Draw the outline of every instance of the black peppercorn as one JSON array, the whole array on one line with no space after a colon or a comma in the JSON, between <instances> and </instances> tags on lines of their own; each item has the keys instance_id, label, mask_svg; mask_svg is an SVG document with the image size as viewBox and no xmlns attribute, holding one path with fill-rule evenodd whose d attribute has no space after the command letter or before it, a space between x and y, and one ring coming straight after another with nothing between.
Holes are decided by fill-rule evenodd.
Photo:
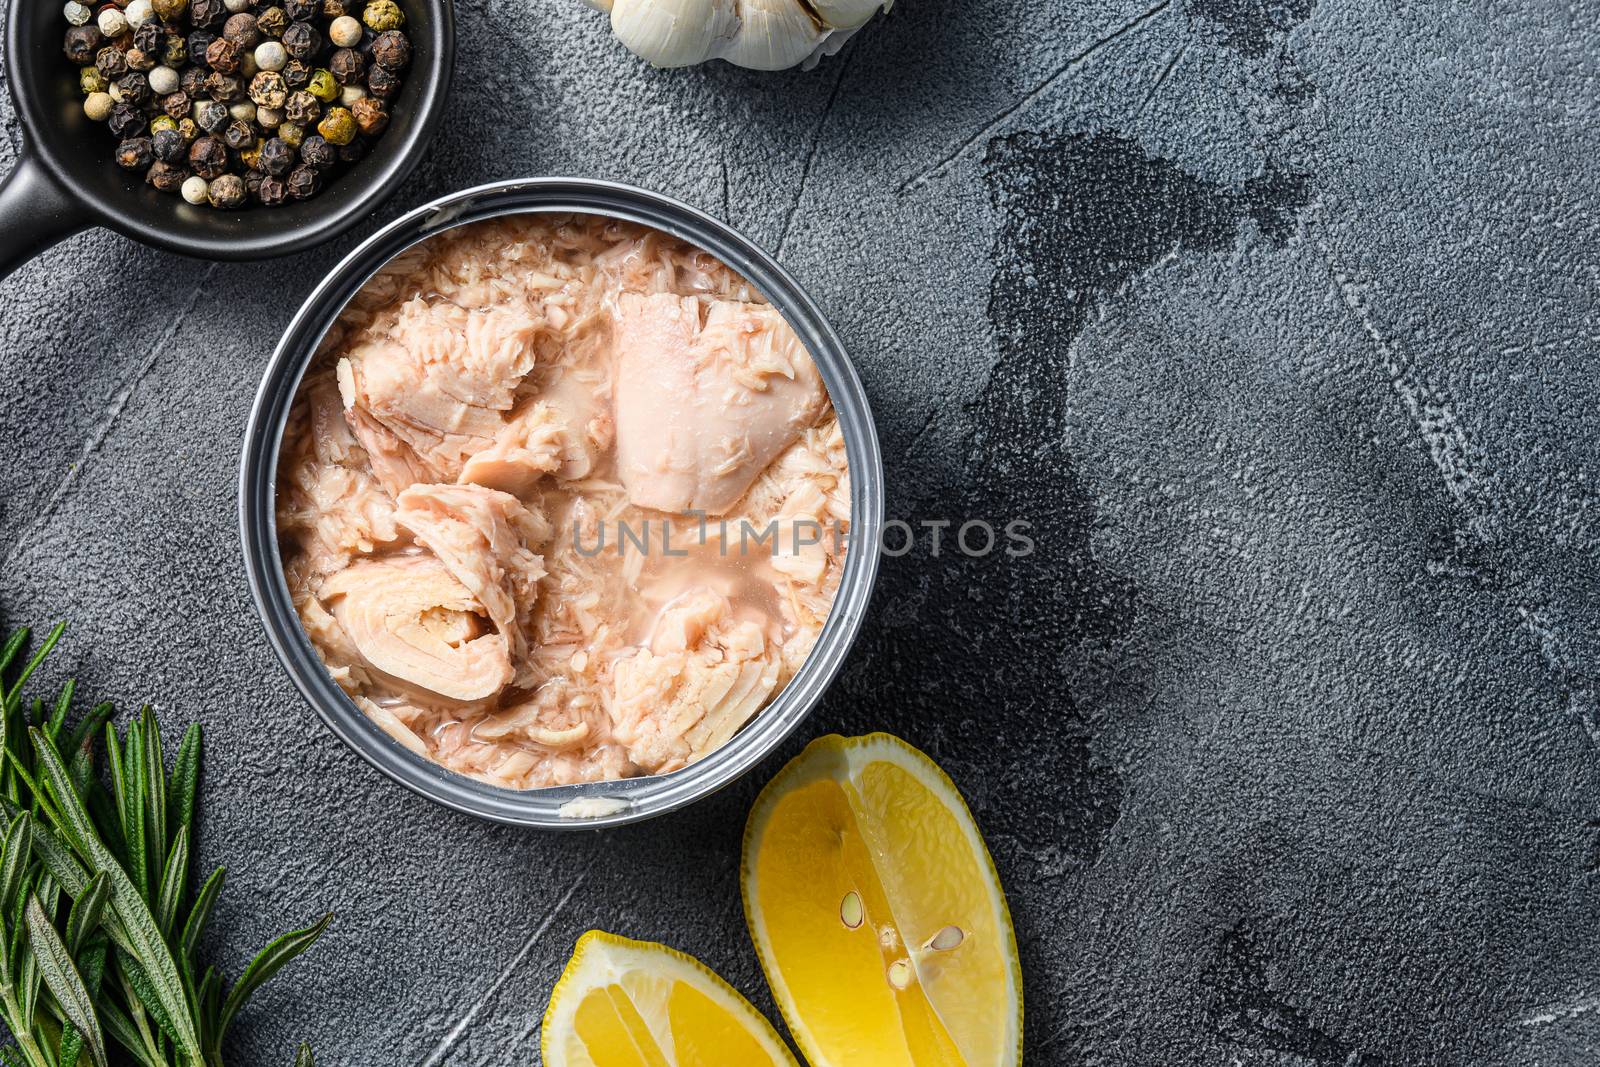
<instances>
[{"instance_id":1,"label":"black peppercorn","mask_svg":"<svg viewBox=\"0 0 1600 1067\"><path fill-rule=\"evenodd\" d=\"M320 135L314 134L305 137L300 148L300 157L305 165L320 170L330 169L336 161L336 153L333 145Z\"/></svg>"},{"instance_id":2,"label":"black peppercorn","mask_svg":"<svg viewBox=\"0 0 1600 1067\"><path fill-rule=\"evenodd\" d=\"M302 165L291 171L285 181L286 190L290 197L297 200L309 199L320 190L322 182L321 177L317 170L309 165Z\"/></svg>"},{"instance_id":3,"label":"black peppercorn","mask_svg":"<svg viewBox=\"0 0 1600 1067\"><path fill-rule=\"evenodd\" d=\"M309 83L315 69L309 65L298 60L290 60L280 72L284 78L287 87L293 90L304 89Z\"/></svg>"},{"instance_id":4,"label":"black peppercorn","mask_svg":"<svg viewBox=\"0 0 1600 1067\"><path fill-rule=\"evenodd\" d=\"M224 102L232 102L240 99L244 94L244 88L242 82L238 78L218 72L214 72L206 77L204 84L204 91L216 100Z\"/></svg>"},{"instance_id":5,"label":"black peppercorn","mask_svg":"<svg viewBox=\"0 0 1600 1067\"><path fill-rule=\"evenodd\" d=\"M330 58L328 68L336 80L342 85L352 85L360 83L366 67L366 58L360 53L350 48L343 48L334 52Z\"/></svg>"},{"instance_id":6,"label":"black peppercorn","mask_svg":"<svg viewBox=\"0 0 1600 1067\"><path fill-rule=\"evenodd\" d=\"M147 77L142 73L131 71L117 79L116 84L123 101L138 106L150 100L152 95Z\"/></svg>"},{"instance_id":7,"label":"black peppercorn","mask_svg":"<svg viewBox=\"0 0 1600 1067\"><path fill-rule=\"evenodd\" d=\"M125 169L134 170L145 170L154 160L152 140L147 137L132 137L119 142L115 157L117 164Z\"/></svg>"},{"instance_id":8,"label":"black peppercorn","mask_svg":"<svg viewBox=\"0 0 1600 1067\"><path fill-rule=\"evenodd\" d=\"M203 87L207 72L199 66L189 66L184 68L180 74L180 90L193 98L203 95Z\"/></svg>"},{"instance_id":9,"label":"black peppercorn","mask_svg":"<svg viewBox=\"0 0 1600 1067\"><path fill-rule=\"evenodd\" d=\"M217 35L205 30L197 30L188 34L185 39L187 51L194 62L203 64L206 51L212 41L217 40Z\"/></svg>"},{"instance_id":10,"label":"black peppercorn","mask_svg":"<svg viewBox=\"0 0 1600 1067\"><path fill-rule=\"evenodd\" d=\"M185 39L182 35L175 33L169 33L164 37L160 51L162 64L177 69L183 69L188 60L188 53Z\"/></svg>"},{"instance_id":11,"label":"black peppercorn","mask_svg":"<svg viewBox=\"0 0 1600 1067\"><path fill-rule=\"evenodd\" d=\"M291 58L306 62L312 61L322 49L323 43L322 35L308 22L293 22L282 34L282 43Z\"/></svg>"},{"instance_id":12,"label":"black peppercorn","mask_svg":"<svg viewBox=\"0 0 1600 1067\"><path fill-rule=\"evenodd\" d=\"M285 141L278 137L273 137L266 140L262 145L257 165L266 174L279 177L283 176L295 166L296 156L294 151Z\"/></svg>"},{"instance_id":13,"label":"black peppercorn","mask_svg":"<svg viewBox=\"0 0 1600 1067\"><path fill-rule=\"evenodd\" d=\"M251 49L260 41L261 37L255 16L246 12L231 15L224 24L223 37L233 42L241 51Z\"/></svg>"},{"instance_id":14,"label":"black peppercorn","mask_svg":"<svg viewBox=\"0 0 1600 1067\"><path fill-rule=\"evenodd\" d=\"M188 145L180 132L174 128L158 130L151 139L153 152L156 159L166 163L177 163L187 155Z\"/></svg>"},{"instance_id":15,"label":"black peppercorn","mask_svg":"<svg viewBox=\"0 0 1600 1067\"><path fill-rule=\"evenodd\" d=\"M274 207L283 204L287 198L287 184L281 177L264 176L258 185L254 194L259 203L268 207Z\"/></svg>"},{"instance_id":16,"label":"black peppercorn","mask_svg":"<svg viewBox=\"0 0 1600 1067\"><path fill-rule=\"evenodd\" d=\"M311 125L319 119L321 114L321 103L308 92L301 90L289 94L284 105L284 116L287 121L303 125Z\"/></svg>"},{"instance_id":17,"label":"black peppercorn","mask_svg":"<svg viewBox=\"0 0 1600 1067\"><path fill-rule=\"evenodd\" d=\"M411 58L411 48L408 38L399 30L389 30L378 35L373 44L371 52L373 63L393 71L403 70L409 63Z\"/></svg>"},{"instance_id":18,"label":"black peppercorn","mask_svg":"<svg viewBox=\"0 0 1600 1067\"><path fill-rule=\"evenodd\" d=\"M225 174L211 181L208 191L208 200L211 206L222 209L234 209L243 205L248 197L247 189L243 179L235 175Z\"/></svg>"},{"instance_id":19,"label":"black peppercorn","mask_svg":"<svg viewBox=\"0 0 1600 1067\"><path fill-rule=\"evenodd\" d=\"M221 130L229 118L228 108L218 101L208 100L198 105L195 111L195 120L202 129L213 133Z\"/></svg>"},{"instance_id":20,"label":"black peppercorn","mask_svg":"<svg viewBox=\"0 0 1600 1067\"><path fill-rule=\"evenodd\" d=\"M114 47L109 46L99 50L93 61L98 72L108 81L114 81L129 71L126 55L123 51Z\"/></svg>"},{"instance_id":21,"label":"black peppercorn","mask_svg":"<svg viewBox=\"0 0 1600 1067\"><path fill-rule=\"evenodd\" d=\"M108 119L108 127L114 137L123 138L134 136L143 131L146 121L141 110L129 103L123 102L115 105Z\"/></svg>"},{"instance_id":22,"label":"black peppercorn","mask_svg":"<svg viewBox=\"0 0 1600 1067\"><path fill-rule=\"evenodd\" d=\"M381 133L389 122L389 115L383 102L371 97L364 97L353 102L350 110L361 134L368 137L374 137Z\"/></svg>"},{"instance_id":23,"label":"black peppercorn","mask_svg":"<svg viewBox=\"0 0 1600 1067\"><path fill-rule=\"evenodd\" d=\"M366 156L367 146L363 140L357 138L337 148L336 154L339 162L348 165L357 163Z\"/></svg>"},{"instance_id":24,"label":"black peppercorn","mask_svg":"<svg viewBox=\"0 0 1600 1067\"><path fill-rule=\"evenodd\" d=\"M270 6L263 10L257 17L257 27L260 33L269 38L280 38L290 22L283 8L278 6Z\"/></svg>"},{"instance_id":25,"label":"black peppercorn","mask_svg":"<svg viewBox=\"0 0 1600 1067\"><path fill-rule=\"evenodd\" d=\"M272 71L259 71L251 81L248 92L251 99L259 108L280 109L284 107L288 95L287 88L280 74Z\"/></svg>"},{"instance_id":26,"label":"black peppercorn","mask_svg":"<svg viewBox=\"0 0 1600 1067\"><path fill-rule=\"evenodd\" d=\"M148 19L133 30L132 41L132 47L136 48L148 53L156 53L161 50L165 36L164 32L158 22L152 19Z\"/></svg>"},{"instance_id":27,"label":"black peppercorn","mask_svg":"<svg viewBox=\"0 0 1600 1067\"><path fill-rule=\"evenodd\" d=\"M209 136L199 138L190 146L188 158L191 169L199 176L208 180L213 179L224 173L228 165L228 151L222 140Z\"/></svg>"},{"instance_id":28,"label":"black peppercorn","mask_svg":"<svg viewBox=\"0 0 1600 1067\"><path fill-rule=\"evenodd\" d=\"M367 88L372 95L385 100L390 97L398 90L400 83L400 76L385 66L374 64L369 70L367 76Z\"/></svg>"},{"instance_id":29,"label":"black peppercorn","mask_svg":"<svg viewBox=\"0 0 1600 1067\"><path fill-rule=\"evenodd\" d=\"M187 171L181 167L164 161L157 161L151 165L146 174L146 181L160 192L167 193L177 192L188 175Z\"/></svg>"},{"instance_id":30,"label":"black peppercorn","mask_svg":"<svg viewBox=\"0 0 1600 1067\"><path fill-rule=\"evenodd\" d=\"M70 27L64 36L63 52L70 61L77 66L86 66L96 61L96 53L102 43L102 37L97 27L91 24Z\"/></svg>"},{"instance_id":31,"label":"black peppercorn","mask_svg":"<svg viewBox=\"0 0 1600 1067\"><path fill-rule=\"evenodd\" d=\"M284 0L283 7L288 18L293 22L309 22L315 18L320 11L321 7L320 0Z\"/></svg>"},{"instance_id":32,"label":"black peppercorn","mask_svg":"<svg viewBox=\"0 0 1600 1067\"><path fill-rule=\"evenodd\" d=\"M192 107L191 97L181 90L162 97L159 102L162 112L176 120L181 120L190 115Z\"/></svg>"},{"instance_id":33,"label":"black peppercorn","mask_svg":"<svg viewBox=\"0 0 1600 1067\"><path fill-rule=\"evenodd\" d=\"M192 26L201 29L208 28L222 21L227 13L223 0L191 0L189 7L190 21Z\"/></svg>"},{"instance_id":34,"label":"black peppercorn","mask_svg":"<svg viewBox=\"0 0 1600 1067\"><path fill-rule=\"evenodd\" d=\"M228 74L238 70L240 47L233 41L223 36L211 42L205 53L205 62L214 71Z\"/></svg>"},{"instance_id":35,"label":"black peppercorn","mask_svg":"<svg viewBox=\"0 0 1600 1067\"><path fill-rule=\"evenodd\" d=\"M224 141L228 147L240 152L251 147L257 142L257 134L255 124L237 119L228 123L222 135Z\"/></svg>"},{"instance_id":36,"label":"black peppercorn","mask_svg":"<svg viewBox=\"0 0 1600 1067\"><path fill-rule=\"evenodd\" d=\"M253 169L245 172L242 179L248 195L252 197L256 196L261 183L266 176L259 171Z\"/></svg>"}]
</instances>

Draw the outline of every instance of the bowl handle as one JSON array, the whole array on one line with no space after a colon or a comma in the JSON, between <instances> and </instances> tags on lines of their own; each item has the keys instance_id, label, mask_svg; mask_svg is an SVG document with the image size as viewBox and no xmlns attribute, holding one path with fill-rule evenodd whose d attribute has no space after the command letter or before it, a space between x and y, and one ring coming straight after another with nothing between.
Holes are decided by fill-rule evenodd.
<instances>
[{"instance_id":1,"label":"bowl handle","mask_svg":"<svg viewBox=\"0 0 1600 1067\"><path fill-rule=\"evenodd\" d=\"M91 220L81 204L74 200L48 172L33 153L24 147L14 168L0 185L0 280L50 246L88 227Z\"/></svg>"}]
</instances>

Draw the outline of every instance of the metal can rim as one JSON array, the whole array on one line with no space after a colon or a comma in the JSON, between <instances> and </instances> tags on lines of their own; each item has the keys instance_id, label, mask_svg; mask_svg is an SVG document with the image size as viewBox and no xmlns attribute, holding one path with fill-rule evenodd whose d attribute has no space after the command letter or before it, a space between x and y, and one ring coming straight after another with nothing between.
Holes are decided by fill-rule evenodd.
<instances>
[{"instance_id":1,"label":"metal can rim","mask_svg":"<svg viewBox=\"0 0 1600 1067\"><path fill-rule=\"evenodd\" d=\"M777 747L812 710L839 672L861 628L877 575L884 506L884 473L878 439L864 387L840 339L805 290L769 254L735 229L678 199L602 179L544 177L506 180L468 188L420 205L374 233L344 257L302 303L269 360L246 423L239 479L239 520L247 582L274 653L302 695L337 736L387 777L438 804L494 822L547 829L592 829L638 822L688 805L732 783ZM333 682L302 629L281 570L274 508L278 450L298 385L323 336L351 297L391 258L444 229L490 218L531 212L596 214L648 225L698 245L740 273L785 315L817 362L839 417L850 471L851 499L850 551L832 609L813 650L779 695L731 740L699 762L665 775L520 791L496 787L448 770L407 750L367 718Z\"/></svg>"}]
</instances>

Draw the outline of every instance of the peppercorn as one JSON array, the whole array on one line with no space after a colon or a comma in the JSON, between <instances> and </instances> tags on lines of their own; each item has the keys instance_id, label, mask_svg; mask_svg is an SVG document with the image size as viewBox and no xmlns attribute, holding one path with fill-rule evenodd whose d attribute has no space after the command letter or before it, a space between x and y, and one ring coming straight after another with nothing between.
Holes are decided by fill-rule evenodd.
<instances>
[{"instance_id":1,"label":"peppercorn","mask_svg":"<svg viewBox=\"0 0 1600 1067\"><path fill-rule=\"evenodd\" d=\"M350 111L342 107L335 107L329 109L317 126L317 132L329 142L337 146L348 144L357 135L358 127Z\"/></svg>"},{"instance_id":2,"label":"peppercorn","mask_svg":"<svg viewBox=\"0 0 1600 1067\"><path fill-rule=\"evenodd\" d=\"M159 102L162 111L176 120L181 120L190 115L192 107L192 98L186 93L181 90L162 97Z\"/></svg>"},{"instance_id":3,"label":"peppercorn","mask_svg":"<svg viewBox=\"0 0 1600 1067\"><path fill-rule=\"evenodd\" d=\"M115 39L128 31L129 27L126 17L119 8L108 6L102 8L99 12L96 19L96 25L101 35L107 39Z\"/></svg>"},{"instance_id":4,"label":"peppercorn","mask_svg":"<svg viewBox=\"0 0 1600 1067\"><path fill-rule=\"evenodd\" d=\"M285 141L275 136L264 141L261 146L256 166L267 174L282 177L295 165L295 152Z\"/></svg>"},{"instance_id":5,"label":"peppercorn","mask_svg":"<svg viewBox=\"0 0 1600 1067\"><path fill-rule=\"evenodd\" d=\"M328 70L320 68L314 71L306 90L320 101L327 103L331 102L338 97L340 90L339 84Z\"/></svg>"},{"instance_id":6,"label":"peppercorn","mask_svg":"<svg viewBox=\"0 0 1600 1067\"><path fill-rule=\"evenodd\" d=\"M362 13L362 23L376 32L400 28L405 22L405 15L393 0L369 0Z\"/></svg>"},{"instance_id":7,"label":"peppercorn","mask_svg":"<svg viewBox=\"0 0 1600 1067\"><path fill-rule=\"evenodd\" d=\"M188 177L187 171L181 167L164 161L157 161L151 165L146 174L146 181L160 192L167 193L177 192Z\"/></svg>"},{"instance_id":8,"label":"peppercorn","mask_svg":"<svg viewBox=\"0 0 1600 1067\"><path fill-rule=\"evenodd\" d=\"M188 10L188 0L151 0L157 17L166 23L173 23L181 20Z\"/></svg>"},{"instance_id":9,"label":"peppercorn","mask_svg":"<svg viewBox=\"0 0 1600 1067\"><path fill-rule=\"evenodd\" d=\"M287 88L281 75L275 72L263 71L255 75L250 83L248 93L251 99L258 107L275 108L282 108L288 96Z\"/></svg>"},{"instance_id":10,"label":"peppercorn","mask_svg":"<svg viewBox=\"0 0 1600 1067\"><path fill-rule=\"evenodd\" d=\"M356 101L367 97L367 91L360 85L349 85L342 88L338 102L342 107L351 108Z\"/></svg>"},{"instance_id":11,"label":"peppercorn","mask_svg":"<svg viewBox=\"0 0 1600 1067\"><path fill-rule=\"evenodd\" d=\"M197 205L205 203L207 199L208 189L208 183L205 178L194 175L187 178L180 187L180 192L184 200L190 204Z\"/></svg>"},{"instance_id":12,"label":"peppercorn","mask_svg":"<svg viewBox=\"0 0 1600 1067\"><path fill-rule=\"evenodd\" d=\"M244 91L242 82L238 78L218 72L212 72L206 79L204 83L204 91L216 100L223 102L230 102L242 98Z\"/></svg>"},{"instance_id":13,"label":"peppercorn","mask_svg":"<svg viewBox=\"0 0 1600 1067\"><path fill-rule=\"evenodd\" d=\"M307 91L302 90L291 93L286 99L284 107L284 115L288 121L305 125L313 124L321 117L321 103Z\"/></svg>"},{"instance_id":14,"label":"peppercorn","mask_svg":"<svg viewBox=\"0 0 1600 1067\"><path fill-rule=\"evenodd\" d=\"M272 130L283 122L282 108L257 108L256 122L264 130Z\"/></svg>"},{"instance_id":15,"label":"peppercorn","mask_svg":"<svg viewBox=\"0 0 1600 1067\"><path fill-rule=\"evenodd\" d=\"M334 148L321 134L313 134L305 137L300 147L300 156L303 163L318 170L325 170L332 167L336 161L336 153Z\"/></svg>"},{"instance_id":16,"label":"peppercorn","mask_svg":"<svg viewBox=\"0 0 1600 1067\"><path fill-rule=\"evenodd\" d=\"M116 80L128 72L128 65L125 53L117 48L108 46L99 50L93 60L95 68L108 82Z\"/></svg>"},{"instance_id":17,"label":"peppercorn","mask_svg":"<svg viewBox=\"0 0 1600 1067\"><path fill-rule=\"evenodd\" d=\"M359 44L362 38L363 28L358 20L349 16L342 16L331 23L328 29L329 40L338 48L350 48Z\"/></svg>"},{"instance_id":18,"label":"peppercorn","mask_svg":"<svg viewBox=\"0 0 1600 1067\"><path fill-rule=\"evenodd\" d=\"M143 74L133 70L116 80L116 84L122 100L133 105L141 105L151 99L150 86L147 77Z\"/></svg>"},{"instance_id":19,"label":"peppercorn","mask_svg":"<svg viewBox=\"0 0 1600 1067\"><path fill-rule=\"evenodd\" d=\"M170 67L158 66L150 71L147 76L150 88L153 94L157 96L166 96L180 89L180 78L177 72Z\"/></svg>"},{"instance_id":20,"label":"peppercorn","mask_svg":"<svg viewBox=\"0 0 1600 1067\"><path fill-rule=\"evenodd\" d=\"M124 169L141 170L148 168L154 159L152 142L150 138L141 136L125 139L119 143L115 156L117 164Z\"/></svg>"},{"instance_id":21,"label":"peppercorn","mask_svg":"<svg viewBox=\"0 0 1600 1067\"><path fill-rule=\"evenodd\" d=\"M229 13L234 14L248 11L252 5L251 0L224 0L224 6Z\"/></svg>"},{"instance_id":22,"label":"peppercorn","mask_svg":"<svg viewBox=\"0 0 1600 1067\"><path fill-rule=\"evenodd\" d=\"M234 209L243 205L248 197L244 181L238 176L226 174L218 177L211 182L208 188L208 201L213 207L221 209Z\"/></svg>"},{"instance_id":23,"label":"peppercorn","mask_svg":"<svg viewBox=\"0 0 1600 1067\"><path fill-rule=\"evenodd\" d=\"M266 176L258 170L251 169L246 171L242 178L248 195L254 198L261 183Z\"/></svg>"},{"instance_id":24,"label":"peppercorn","mask_svg":"<svg viewBox=\"0 0 1600 1067\"><path fill-rule=\"evenodd\" d=\"M205 79L207 75L205 70L197 66L187 66L180 72L180 90L191 98L191 100L202 95Z\"/></svg>"},{"instance_id":25,"label":"peppercorn","mask_svg":"<svg viewBox=\"0 0 1600 1067\"><path fill-rule=\"evenodd\" d=\"M104 121L112 114L116 104L107 92L93 92L86 97L83 105L84 113L90 120L98 122Z\"/></svg>"},{"instance_id":26,"label":"peppercorn","mask_svg":"<svg viewBox=\"0 0 1600 1067\"><path fill-rule=\"evenodd\" d=\"M369 69L366 80L368 91L374 96L384 99L389 99L398 90L400 83L400 76L388 68L374 63Z\"/></svg>"},{"instance_id":27,"label":"peppercorn","mask_svg":"<svg viewBox=\"0 0 1600 1067\"><path fill-rule=\"evenodd\" d=\"M145 121L141 110L126 102L117 102L108 116L108 124L112 135L120 139L135 136L144 129Z\"/></svg>"},{"instance_id":28,"label":"peppercorn","mask_svg":"<svg viewBox=\"0 0 1600 1067\"><path fill-rule=\"evenodd\" d=\"M133 31L132 40L132 47L147 52L153 53L159 50L165 35L157 21L144 21Z\"/></svg>"},{"instance_id":29,"label":"peppercorn","mask_svg":"<svg viewBox=\"0 0 1600 1067\"><path fill-rule=\"evenodd\" d=\"M208 136L197 139L190 147L188 158L191 169L200 176L212 180L225 172L228 164L228 152L223 142L215 137Z\"/></svg>"},{"instance_id":30,"label":"peppercorn","mask_svg":"<svg viewBox=\"0 0 1600 1067\"><path fill-rule=\"evenodd\" d=\"M266 38L280 38L290 23L283 8L278 6L271 6L262 11L257 17L257 28Z\"/></svg>"},{"instance_id":31,"label":"peppercorn","mask_svg":"<svg viewBox=\"0 0 1600 1067\"><path fill-rule=\"evenodd\" d=\"M109 83L95 66L86 66L80 69L79 81L80 89L85 95L98 92L105 92Z\"/></svg>"},{"instance_id":32,"label":"peppercorn","mask_svg":"<svg viewBox=\"0 0 1600 1067\"><path fill-rule=\"evenodd\" d=\"M409 63L411 58L411 46L407 37L399 31L389 30L378 35L372 46L372 59L375 64L393 71L403 70Z\"/></svg>"},{"instance_id":33,"label":"peppercorn","mask_svg":"<svg viewBox=\"0 0 1600 1067\"><path fill-rule=\"evenodd\" d=\"M253 49L261 38L255 16L248 13L239 13L230 16L224 24L223 37L233 42L241 51Z\"/></svg>"},{"instance_id":34,"label":"peppercorn","mask_svg":"<svg viewBox=\"0 0 1600 1067\"><path fill-rule=\"evenodd\" d=\"M196 28L203 29L210 28L222 20L226 14L226 10L221 0L190 0L189 7L189 16L191 25Z\"/></svg>"},{"instance_id":35,"label":"peppercorn","mask_svg":"<svg viewBox=\"0 0 1600 1067\"><path fill-rule=\"evenodd\" d=\"M270 40L258 44L253 54L256 63L259 70L271 72L281 72L288 63L287 53L280 42Z\"/></svg>"},{"instance_id":36,"label":"peppercorn","mask_svg":"<svg viewBox=\"0 0 1600 1067\"><path fill-rule=\"evenodd\" d=\"M314 71L309 65L298 60L289 59L281 71L287 85L291 90L303 89L308 85Z\"/></svg>"},{"instance_id":37,"label":"peppercorn","mask_svg":"<svg viewBox=\"0 0 1600 1067\"><path fill-rule=\"evenodd\" d=\"M164 39L161 50L161 63L176 70L183 69L188 61L188 53L186 41L182 35L175 33L168 33Z\"/></svg>"},{"instance_id":38,"label":"peppercorn","mask_svg":"<svg viewBox=\"0 0 1600 1067\"><path fill-rule=\"evenodd\" d=\"M325 19L333 20L349 15L349 4L344 0L323 0L320 11Z\"/></svg>"},{"instance_id":39,"label":"peppercorn","mask_svg":"<svg viewBox=\"0 0 1600 1067\"><path fill-rule=\"evenodd\" d=\"M218 36L206 30L196 30L186 35L186 47L190 56L196 64L203 65L205 61L205 54L211 44Z\"/></svg>"},{"instance_id":40,"label":"peppercorn","mask_svg":"<svg viewBox=\"0 0 1600 1067\"><path fill-rule=\"evenodd\" d=\"M214 71L226 74L236 71L239 66L239 46L224 36L211 42L205 53L205 62Z\"/></svg>"},{"instance_id":41,"label":"peppercorn","mask_svg":"<svg viewBox=\"0 0 1600 1067\"><path fill-rule=\"evenodd\" d=\"M197 123L191 118L183 118L178 121L177 131L183 138L186 145L191 143L200 135L200 129Z\"/></svg>"},{"instance_id":42,"label":"peppercorn","mask_svg":"<svg viewBox=\"0 0 1600 1067\"><path fill-rule=\"evenodd\" d=\"M176 131L177 125L176 120L165 114L158 114L150 121L149 132L152 136L161 131Z\"/></svg>"},{"instance_id":43,"label":"peppercorn","mask_svg":"<svg viewBox=\"0 0 1600 1067\"><path fill-rule=\"evenodd\" d=\"M154 21L154 10L151 0L129 0L123 6L124 16L129 26L136 30L145 23Z\"/></svg>"},{"instance_id":44,"label":"peppercorn","mask_svg":"<svg viewBox=\"0 0 1600 1067\"><path fill-rule=\"evenodd\" d=\"M178 163L187 155L187 145L182 135L175 126L155 132L152 138L152 147L155 158L166 163Z\"/></svg>"},{"instance_id":45,"label":"peppercorn","mask_svg":"<svg viewBox=\"0 0 1600 1067\"><path fill-rule=\"evenodd\" d=\"M281 140L292 149L298 150L304 139L304 129L300 124L286 121L279 124L276 130L277 139Z\"/></svg>"},{"instance_id":46,"label":"peppercorn","mask_svg":"<svg viewBox=\"0 0 1600 1067\"><path fill-rule=\"evenodd\" d=\"M227 106L215 100L208 100L199 104L195 112L195 120L200 127L209 132L217 132L225 125L229 118Z\"/></svg>"},{"instance_id":47,"label":"peppercorn","mask_svg":"<svg viewBox=\"0 0 1600 1067\"><path fill-rule=\"evenodd\" d=\"M288 195L286 182L281 178L268 175L262 178L255 191L255 197L263 206L272 207L282 205L286 200Z\"/></svg>"},{"instance_id":48,"label":"peppercorn","mask_svg":"<svg viewBox=\"0 0 1600 1067\"><path fill-rule=\"evenodd\" d=\"M323 40L321 35L311 24L304 22L293 22L282 34L281 43L290 57L306 62L312 61L323 48Z\"/></svg>"},{"instance_id":49,"label":"peppercorn","mask_svg":"<svg viewBox=\"0 0 1600 1067\"><path fill-rule=\"evenodd\" d=\"M342 85L350 85L360 82L366 67L366 58L360 53L348 47L339 49L333 53L328 62L328 69L338 83Z\"/></svg>"},{"instance_id":50,"label":"peppercorn","mask_svg":"<svg viewBox=\"0 0 1600 1067\"><path fill-rule=\"evenodd\" d=\"M260 141L247 148L239 151L239 162L252 170L258 170L260 151Z\"/></svg>"},{"instance_id":51,"label":"peppercorn","mask_svg":"<svg viewBox=\"0 0 1600 1067\"><path fill-rule=\"evenodd\" d=\"M228 124L224 130L222 136L225 144L230 148L241 151L254 145L257 141L256 130L251 122L235 119Z\"/></svg>"},{"instance_id":52,"label":"peppercorn","mask_svg":"<svg viewBox=\"0 0 1600 1067\"><path fill-rule=\"evenodd\" d=\"M369 137L375 137L385 129L389 121L389 115L385 106L381 101L371 97L366 97L356 101L349 110L362 134Z\"/></svg>"},{"instance_id":53,"label":"peppercorn","mask_svg":"<svg viewBox=\"0 0 1600 1067\"><path fill-rule=\"evenodd\" d=\"M68 0L63 9L64 16L70 25L75 26L86 25L94 15L90 8L76 0Z\"/></svg>"},{"instance_id":54,"label":"peppercorn","mask_svg":"<svg viewBox=\"0 0 1600 1067\"><path fill-rule=\"evenodd\" d=\"M345 145L338 147L336 154L339 162L347 165L351 165L360 162L366 154L367 148L366 142L358 137Z\"/></svg>"},{"instance_id":55,"label":"peppercorn","mask_svg":"<svg viewBox=\"0 0 1600 1067\"><path fill-rule=\"evenodd\" d=\"M301 165L290 172L285 182L287 192L290 197L297 200L309 199L320 190L322 183L321 176L315 168L309 165Z\"/></svg>"}]
</instances>

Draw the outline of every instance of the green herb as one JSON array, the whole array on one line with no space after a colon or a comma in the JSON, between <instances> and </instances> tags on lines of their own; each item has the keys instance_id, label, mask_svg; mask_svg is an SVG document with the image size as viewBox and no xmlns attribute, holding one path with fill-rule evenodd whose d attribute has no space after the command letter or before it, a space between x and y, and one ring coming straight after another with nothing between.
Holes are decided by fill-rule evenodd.
<instances>
[{"instance_id":1,"label":"green herb","mask_svg":"<svg viewBox=\"0 0 1600 1067\"><path fill-rule=\"evenodd\" d=\"M278 938L261 951L229 989L214 968L200 966L200 940L226 875L220 866L191 894L191 860L201 749L201 728L189 726L168 769L159 728L148 706L119 735L109 704L97 704L71 725L74 685L68 681L52 705L23 699L22 688L57 643L66 627L61 623L23 663L29 633L22 629L0 643L0 940L0 1017L16 1044L0 1048L2 1067L108 1067L108 1048L119 1045L138 1067L223 1067L222 1046L229 1025L252 993L320 937L333 916ZM314 1067L310 1046L300 1045L294 1067ZM104 747L105 767L96 767L97 740Z\"/></svg>"}]
</instances>

